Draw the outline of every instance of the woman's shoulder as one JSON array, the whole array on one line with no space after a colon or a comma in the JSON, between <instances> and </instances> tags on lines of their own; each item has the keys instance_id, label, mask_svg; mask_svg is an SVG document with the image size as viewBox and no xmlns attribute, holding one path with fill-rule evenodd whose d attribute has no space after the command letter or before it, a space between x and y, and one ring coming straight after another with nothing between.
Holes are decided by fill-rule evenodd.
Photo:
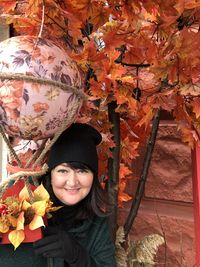
<instances>
[{"instance_id":1,"label":"woman's shoulder","mask_svg":"<svg viewBox=\"0 0 200 267\"><path fill-rule=\"evenodd\" d=\"M83 220L81 225L78 227L77 227L70 229L70 232L78 232L89 231L93 231L94 229L98 229L103 227L107 227L109 225L109 221L107 217L100 217L96 215L94 216L93 217L93 218Z\"/></svg>"},{"instance_id":2,"label":"woman's shoulder","mask_svg":"<svg viewBox=\"0 0 200 267\"><path fill-rule=\"evenodd\" d=\"M95 216L91 222L90 222L93 227L95 228L99 228L103 229L101 228L106 228L110 226L109 223L109 218L107 217L103 217Z\"/></svg>"},{"instance_id":3,"label":"woman's shoulder","mask_svg":"<svg viewBox=\"0 0 200 267\"><path fill-rule=\"evenodd\" d=\"M111 236L111 232L109 222L109 218L107 217L102 217L96 216L91 220L86 220L82 228L76 229L74 233L73 232L74 236L77 240L89 253L95 260L98 264L97 266L114 267L116 266L114 257L115 249Z\"/></svg>"},{"instance_id":4,"label":"woman's shoulder","mask_svg":"<svg viewBox=\"0 0 200 267\"><path fill-rule=\"evenodd\" d=\"M111 229L109 223L109 219L106 217L100 217L96 216L93 220L94 221L90 221L88 225L90 225L89 226L87 230L87 236L89 236L91 240L95 240L95 242L102 242L103 244L103 240L110 240L111 238Z\"/></svg>"}]
</instances>

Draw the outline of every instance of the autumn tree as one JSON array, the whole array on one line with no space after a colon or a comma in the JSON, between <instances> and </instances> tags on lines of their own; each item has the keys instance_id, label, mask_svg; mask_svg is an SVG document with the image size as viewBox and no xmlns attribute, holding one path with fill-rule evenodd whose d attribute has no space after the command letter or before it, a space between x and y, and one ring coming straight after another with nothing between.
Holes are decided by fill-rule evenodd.
<instances>
[{"instance_id":1,"label":"autumn tree","mask_svg":"<svg viewBox=\"0 0 200 267\"><path fill-rule=\"evenodd\" d=\"M93 124L102 133L103 141L99 151L100 157L100 169L102 180L108 190L113 208L112 220L115 234L117 218L117 207L122 206L124 201L133 201L124 229L127 236L136 215L143 192L159 122L159 115L162 110L169 112L173 117L182 136L182 140L192 148L199 143L200 131L200 64L199 37L200 17L200 2L193 0L147 0L143 1L139 0L48 0L6 1L0 0L1 17L14 29L15 34L33 35L44 38L49 38L60 43L77 63L83 71L85 80L85 90L88 100L83 106L79 116L79 121ZM135 196L130 196L125 193L127 179L134 179L135 171L132 167L133 160L138 157L141 145L147 147L145 159L137 191Z\"/></svg>"}]
</instances>

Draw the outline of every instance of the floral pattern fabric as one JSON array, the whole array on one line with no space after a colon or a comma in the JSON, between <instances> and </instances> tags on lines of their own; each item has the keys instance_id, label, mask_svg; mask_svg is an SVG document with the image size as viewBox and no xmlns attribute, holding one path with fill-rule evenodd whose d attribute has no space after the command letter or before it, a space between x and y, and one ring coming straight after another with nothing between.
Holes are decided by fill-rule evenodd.
<instances>
[{"instance_id":1,"label":"floral pattern fabric","mask_svg":"<svg viewBox=\"0 0 200 267\"><path fill-rule=\"evenodd\" d=\"M0 81L0 122L9 136L17 136L23 139L35 140L49 137L54 135L67 115L69 110L69 106L76 102L76 96L73 92L65 91L59 87L22 80L16 80L6 79ZM7 73L31 76L61 82L73 87L82 88L82 78L79 70L76 64L67 54L63 49L59 47L52 41L45 39L38 38L34 36L17 36L8 39L0 43L0 73Z\"/></svg>"}]
</instances>

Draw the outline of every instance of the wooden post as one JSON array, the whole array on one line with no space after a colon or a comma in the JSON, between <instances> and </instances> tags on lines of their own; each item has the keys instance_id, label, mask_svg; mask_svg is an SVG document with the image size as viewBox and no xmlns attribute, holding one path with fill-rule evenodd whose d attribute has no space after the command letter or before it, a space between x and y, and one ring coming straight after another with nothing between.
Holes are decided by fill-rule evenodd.
<instances>
[{"instance_id":1,"label":"wooden post","mask_svg":"<svg viewBox=\"0 0 200 267\"><path fill-rule=\"evenodd\" d=\"M192 162L193 182L193 191L194 211L194 228L195 234L196 258L195 263L197 264L194 266L199 267L200 265L200 146L196 146L192 151Z\"/></svg>"}]
</instances>

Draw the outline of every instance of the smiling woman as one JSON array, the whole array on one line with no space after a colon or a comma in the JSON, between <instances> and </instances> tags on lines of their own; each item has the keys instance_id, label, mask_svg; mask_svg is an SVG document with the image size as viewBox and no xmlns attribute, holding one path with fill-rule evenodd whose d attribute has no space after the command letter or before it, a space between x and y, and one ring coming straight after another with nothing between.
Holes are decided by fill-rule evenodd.
<instances>
[{"instance_id":1,"label":"smiling woman","mask_svg":"<svg viewBox=\"0 0 200 267\"><path fill-rule=\"evenodd\" d=\"M80 164L80 166L75 166L71 163L72 164L63 163L54 168L51 173L52 188L55 195L60 201L66 205L72 205L76 204L87 196L90 192L93 180L93 175L92 171L85 166Z\"/></svg>"},{"instance_id":2,"label":"smiling woman","mask_svg":"<svg viewBox=\"0 0 200 267\"><path fill-rule=\"evenodd\" d=\"M110 228L108 222L108 206L105 200L105 193L102 188L98 179L98 159L96 146L101 142L102 138L99 132L92 127L86 124L75 123L65 130L52 147L47 161L49 168L48 174L41 178L41 181L49 193L52 201L57 206L62 206L62 208L54 212L49 220L42 239L34 243L35 253L41 257L50 258L60 258L64 260L63 266L84 267L116 267L114 245L111 239Z\"/></svg>"}]
</instances>

